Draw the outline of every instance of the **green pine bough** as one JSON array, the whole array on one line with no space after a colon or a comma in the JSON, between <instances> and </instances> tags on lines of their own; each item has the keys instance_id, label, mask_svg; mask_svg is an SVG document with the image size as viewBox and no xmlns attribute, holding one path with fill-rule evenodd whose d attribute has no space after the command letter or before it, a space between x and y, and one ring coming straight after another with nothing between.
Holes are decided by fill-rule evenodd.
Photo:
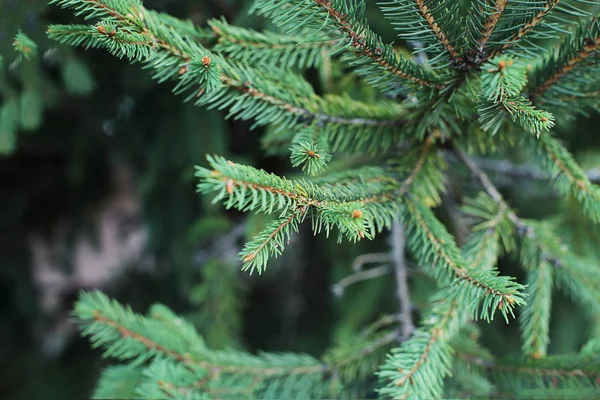
<instances>
[{"instance_id":1,"label":"green pine bough","mask_svg":"<svg viewBox=\"0 0 600 400\"><path fill-rule=\"evenodd\" d=\"M157 398L188 399L231 398L356 398L375 393L382 398L406 399L469 398L600 398L599 339L593 335L578 354L552 354L548 351L552 298L559 289L596 321L600 315L600 268L588 255L569 250L558 234L560 217L537 221L521 218L470 153L513 152L515 148L529 156L532 164L546 173L557 193L592 224L600 223L600 190L551 131L564 120L600 109L600 24L596 9L585 2L553 0L474 0L469 10L452 0L386 0L379 9L418 57L408 56L372 30L366 18L366 0L256 0L252 11L271 20L280 31L260 32L212 19L205 28L145 8L140 0L54 0L49 3L71 10L87 24L49 26L48 37L67 45L101 49L144 65L158 82L173 82L174 92L194 104L227 111L229 116L266 127L265 152L291 157L290 163L303 171L289 179L215 156L196 171L199 192L214 195L214 201L241 211L272 214L272 220L238 255L243 270L263 274L270 260L280 255L303 223L317 234L336 235L340 241L372 240L390 229L401 229L406 243L393 243L390 257L398 282L401 310L398 318L385 318L351 339L335 345L320 358L294 353L252 354L239 350L209 348L193 328L162 305L153 306L148 315L140 315L96 292L82 293L75 310L85 335L121 364L107 368L98 382L95 398ZM432 210L444 202L449 175L448 162L463 164L483 191L463 201L460 221L467 221L467 236L458 240ZM522 354L496 358L481 345L475 320L491 321L498 313L505 324L517 318L522 335ZM417 322L412 319L403 246L422 274L438 282ZM307 68L319 69L327 87L345 88L329 71L333 66L357 77L361 94L372 86L378 94L360 99L357 94L318 94L303 76ZM498 271L498 260L511 255L524 267L524 285ZM33 47L22 37L14 46L27 57Z\"/></svg>"}]
</instances>

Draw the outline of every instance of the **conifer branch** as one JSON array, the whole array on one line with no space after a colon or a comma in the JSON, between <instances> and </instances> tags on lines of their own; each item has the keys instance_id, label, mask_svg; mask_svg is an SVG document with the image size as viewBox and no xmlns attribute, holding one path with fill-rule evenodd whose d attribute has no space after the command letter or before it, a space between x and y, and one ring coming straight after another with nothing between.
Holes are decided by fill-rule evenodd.
<instances>
[{"instance_id":1,"label":"conifer branch","mask_svg":"<svg viewBox=\"0 0 600 400\"><path fill-rule=\"evenodd\" d=\"M331 18L337 22L342 32L346 34L347 38L350 39L350 44L359 55L368 57L392 74L415 83L422 86L431 87L438 89L444 89L443 85L436 84L432 83L413 75L409 72L399 68L383 56L383 52L381 47L371 48L359 31L348 22L348 15L335 9L330 0L312 0L318 5L324 9Z\"/></svg>"},{"instance_id":2,"label":"conifer branch","mask_svg":"<svg viewBox=\"0 0 600 400\"><path fill-rule=\"evenodd\" d=\"M549 263L542 261L537 267L537 269L528 273L527 285L529 296L529 301L525 306L519 320L522 330L523 350L526 355L535 358L545 357L550 339L549 334L550 328L549 324L552 301L552 290L553 284L552 267Z\"/></svg>"},{"instance_id":3,"label":"conifer branch","mask_svg":"<svg viewBox=\"0 0 600 400\"><path fill-rule=\"evenodd\" d=\"M437 22L428 7L425 3L425 0L414 0L416 3L421 14L436 37L448 53L453 63L457 65L462 63L462 58L459 54Z\"/></svg>"},{"instance_id":4,"label":"conifer branch","mask_svg":"<svg viewBox=\"0 0 600 400\"><path fill-rule=\"evenodd\" d=\"M484 54L485 49L487 43L491 37L506 7L508 0L495 0L492 13L488 14L487 20L484 26L480 37L477 42L478 44L478 49L479 53Z\"/></svg>"},{"instance_id":5,"label":"conifer branch","mask_svg":"<svg viewBox=\"0 0 600 400\"><path fill-rule=\"evenodd\" d=\"M462 351L457 351L456 356L474 365L484 368L493 373L509 373L521 375L531 375L549 378L589 378L595 380L600 379L600 371L592 366L585 366L583 369L580 363L574 364L570 363L572 366L562 368L558 365L562 361L560 357L553 358L553 356L538 360L534 359L529 359L525 365L520 365L516 363L510 363L505 360L492 360L479 357L477 355Z\"/></svg>"},{"instance_id":6,"label":"conifer branch","mask_svg":"<svg viewBox=\"0 0 600 400\"><path fill-rule=\"evenodd\" d=\"M447 341L455 335L466 313L459 310L457 299L447 295L449 289L445 288L429 302L428 311L423 319L426 325L415 330L409 339L402 343L399 348L393 349L385 364L380 369L378 375L384 386L378 390L381 396L404 399L435 398L441 398L443 386L442 378L449 373L452 360L452 350ZM436 377L432 380L427 378Z\"/></svg>"},{"instance_id":7,"label":"conifer branch","mask_svg":"<svg viewBox=\"0 0 600 400\"><path fill-rule=\"evenodd\" d=\"M339 99L334 97L323 99L314 94L300 76L289 74L274 78L249 67L241 67L220 57L197 43L187 42L152 13L146 10L140 4L130 9L133 13L115 12L112 18L122 27L110 26L102 23L96 28L61 26L51 26L48 31L50 37L72 45L96 46L102 45L117 55L125 54L130 58L145 61L148 66L156 70L155 78L161 82L173 78L180 81L175 89L176 93L191 92L187 100L194 99L196 103L222 108L229 105L232 114L237 113L245 119L256 118L258 125L280 121L289 126L317 122L324 124L338 134L344 132L348 133L345 139L347 146L368 128L377 127L375 137L381 135L386 128L398 129L405 123L399 114L392 115L397 106L384 108L382 103L368 107L359 103L354 104L350 98ZM89 9L87 2L80 11L91 17L96 8ZM263 111L262 104L270 106L271 112L258 118L259 111ZM57 4L67 7L81 1L61 0ZM218 84L233 92L225 94L220 90L213 90ZM112 10L109 4L98 3L101 10ZM343 112L353 112L348 118ZM99 0L89 0L95 5ZM202 84L198 87L198 75Z\"/></svg>"},{"instance_id":8,"label":"conifer branch","mask_svg":"<svg viewBox=\"0 0 600 400\"><path fill-rule=\"evenodd\" d=\"M482 62L484 62L495 57L511 47L527 35L532 30L542 22L546 16L558 6L561 0L547 0L543 7L536 13L532 15L531 19L523 24L516 33L506 40L504 42L501 46L494 49L490 54L483 57Z\"/></svg>"},{"instance_id":9,"label":"conifer branch","mask_svg":"<svg viewBox=\"0 0 600 400\"><path fill-rule=\"evenodd\" d=\"M356 67L359 74L368 78L369 82L387 92L396 93L407 85L416 89L443 90L446 86L444 80L412 61L403 59L389 44L383 43L382 39L368 28L364 20L364 4L358 3L348 3L342 0L258 0L255 4L254 8L258 13L272 17L276 24L288 26L293 25L293 29L303 28L312 31L313 35L310 40L321 40L326 35L326 40L339 39L341 44L350 48L354 58L349 62ZM380 76L375 79L371 76L377 72Z\"/></svg>"},{"instance_id":10,"label":"conifer branch","mask_svg":"<svg viewBox=\"0 0 600 400\"><path fill-rule=\"evenodd\" d=\"M486 174L464 153L454 146L455 153L480 181L489 195L500 205L505 205L508 209L507 216L517 229L517 233L521 238L521 261L526 268L536 268L542 263L548 263L554 267L553 275L566 292L585 305L597 310L600 305L600 283L593 274L585 274L585 264L582 264L571 255L570 257L557 238L553 236L552 229L546 225L540 227L538 223L531 221L524 221L517 216L515 212L511 210L506 202ZM544 323L550 323L547 319Z\"/></svg>"},{"instance_id":11,"label":"conifer branch","mask_svg":"<svg viewBox=\"0 0 600 400\"><path fill-rule=\"evenodd\" d=\"M229 57L240 60L268 64L279 64L285 68L306 68L320 65L324 54L336 46L336 41L304 42L302 37L293 37L280 35L272 32L259 32L248 29L230 25L223 19L209 21L209 26L218 40L213 50L219 53L225 53Z\"/></svg>"},{"instance_id":12,"label":"conifer branch","mask_svg":"<svg viewBox=\"0 0 600 400\"><path fill-rule=\"evenodd\" d=\"M481 301L484 305L479 316L485 319L492 319L496 310L500 310L505 319L515 306L524 304L519 291L523 287L512 280L493 275L484 271L477 271L473 267L468 268L452 238L438 220L432 215L431 211L414 201L411 196L407 196L404 201L409 215L403 217L407 224L407 231L414 235L409 241L409 246L413 252L419 255L419 262L423 265L430 265L434 276L443 282L451 283L458 286L456 293L472 299L470 311L477 317Z\"/></svg>"},{"instance_id":13,"label":"conifer branch","mask_svg":"<svg viewBox=\"0 0 600 400\"><path fill-rule=\"evenodd\" d=\"M592 183L589 178L573 158L571 154L564 147L558 140L549 135L543 135L539 140L530 140L524 137L523 139L531 153L532 157L540 164L552 179L552 183L561 195L574 199L581 205L586 216L596 223L600 222L600 188Z\"/></svg>"},{"instance_id":14,"label":"conifer branch","mask_svg":"<svg viewBox=\"0 0 600 400\"><path fill-rule=\"evenodd\" d=\"M593 58L598 55L600 48L600 23L596 18L591 19L575 33L565 39L556 54L551 57L547 57L542 65L538 67L533 76L536 82L531 86L529 98L533 101L542 97L553 87L570 78L573 86L589 85L589 77L594 76L594 72L599 70L593 66ZM583 71L577 76L576 72L584 69L587 66L591 71ZM567 92L565 85L561 85L563 89L560 94ZM579 94L577 89L572 92Z\"/></svg>"}]
</instances>

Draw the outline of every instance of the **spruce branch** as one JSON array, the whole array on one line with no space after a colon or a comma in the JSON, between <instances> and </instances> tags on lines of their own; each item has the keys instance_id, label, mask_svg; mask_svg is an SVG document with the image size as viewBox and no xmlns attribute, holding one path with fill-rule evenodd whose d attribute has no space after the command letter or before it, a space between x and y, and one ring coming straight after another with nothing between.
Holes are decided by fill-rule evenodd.
<instances>
[{"instance_id":1,"label":"spruce branch","mask_svg":"<svg viewBox=\"0 0 600 400\"><path fill-rule=\"evenodd\" d=\"M464 152L454 145L453 150L463 162L480 181L489 195L500 205L504 205L507 210L507 216L517 229L517 233L521 240L521 262L527 268L537 268L541 263L546 262L553 266L553 274L558 286L584 306L597 310L600 303L600 280L596 279L595 273L585 272L587 268L585 263L570 255L554 234L551 226L538 222L521 220L511 209L486 174Z\"/></svg>"},{"instance_id":2,"label":"spruce branch","mask_svg":"<svg viewBox=\"0 0 600 400\"><path fill-rule=\"evenodd\" d=\"M589 178L574 159L567 149L556 139L547 134L537 139L523 137L522 140L527 147L533 160L543 168L547 174L551 177L553 185L561 195L575 200L581 205L586 216L596 223L600 222L600 188L592 183Z\"/></svg>"},{"instance_id":3,"label":"spruce branch","mask_svg":"<svg viewBox=\"0 0 600 400\"><path fill-rule=\"evenodd\" d=\"M15 51L19 53L22 58L26 60L30 60L37 57L38 48L36 43L32 40L25 34L20 31L16 35L13 44Z\"/></svg>"},{"instance_id":4,"label":"spruce branch","mask_svg":"<svg viewBox=\"0 0 600 400\"><path fill-rule=\"evenodd\" d=\"M494 135L499 131L503 124L506 112L513 121L517 122L525 129L539 136L541 132L549 130L554 124L554 116L546 111L536 109L531 103L531 101L520 94L527 81L525 68L521 65L515 64L512 58L504 56L500 56L484 64L484 70L481 78L482 90L477 108L480 121L484 130L489 131Z\"/></svg>"},{"instance_id":5,"label":"spruce branch","mask_svg":"<svg viewBox=\"0 0 600 400\"><path fill-rule=\"evenodd\" d=\"M543 4L540 8L534 8L527 4L523 4L524 7L531 7L526 12L531 13L521 23L515 33L501 41L501 45L496 47L487 55L483 56L482 63L502 53L513 46L521 40L535 28L543 22L545 17L558 6L561 0L545 0ZM515 9L515 14L517 15L524 10Z\"/></svg>"},{"instance_id":6,"label":"spruce branch","mask_svg":"<svg viewBox=\"0 0 600 400\"><path fill-rule=\"evenodd\" d=\"M593 59L597 57L600 46L600 23L597 17L590 19L575 33L565 39L559 49L550 57L546 57L543 64L538 67L531 75L535 80L531 86L529 96L532 101L541 100L547 92L556 87L552 92L561 95L579 95L579 90L588 87L590 78L600 70L594 66Z\"/></svg>"},{"instance_id":7,"label":"spruce branch","mask_svg":"<svg viewBox=\"0 0 600 400\"><path fill-rule=\"evenodd\" d=\"M369 82L389 93L397 92L406 85L414 89L428 89L441 90L447 87L442 80L413 61L404 59L389 45L383 43L382 39L368 28L364 19L364 4L360 2L347 2L340 0L259 0L255 3L254 10L263 15L272 17L276 24L289 26L293 24L293 30L302 28L312 31L312 40L323 40L323 37L340 40L344 47L350 48L354 57L351 63L356 67L359 74L368 78ZM373 73L377 73L378 77L373 79Z\"/></svg>"},{"instance_id":8,"label":"spruce branch","mask_svg":"<svg viewBox=\"0 0 600 400\"><path fill-rule=\"evenodd\" d=\"M147 67L155 70L154 78L161 82L171 79L178 81L175 93L187 93L186 100L213 108L230 108L230 114L245 119L255 119L257 124L280 123L281 129L314 122L322 123L334 135L344 137L342 145L351 146L361 143L373 147L375 143L390 143L392 139L383 139L378 136L395 136L403 123L397 106L382 102L374 105L355 103L349 98L319 98L300 76L282 70L277 74L264 74L258 69L226 60L196 41L188 41L171 27L182 25L186 32L191 28L171 17L165 21L163 16L132 4L126 13L123 5L119 2L119 8L112 15L111 19L100 23L95 27L52 25L48 31L50 37L67 44L98 47L104 47L116 55L144 61ZM113 3L99 3L95 0L91 0L94 7L81 6L80 12L89 16L93 14L96 5L102 10L112 10ZM378 127L374 131L368 132L369 127ZM66 2L58 2L63 6L67 6Z\"/></svg>"},{"instance_id":9,"label":"spruce branch","mask_svg":"<svg viewBox=\"0 0 600 400\"><path fill-rule=\"evenodd\" d=\"M405 341L397 348L393 349L377 374L380 381L384 386L378 389L380 397L387 398L415 399L424 398L441 398L443 390L443 379L450 371L453 352L448 342L458 331L465 314L459 310L457 301L447 296L450 288L445 288L431 299L423 320L424 324L415 330L409 339Z\"/></svg>"},{"instance_id":10,"label":"spruce branch","mask_svg":"<svg viewBox=\"0 0 600 400\"><path fill-rule=\"evenodd\" d=\"M595 363L583 354L566 357L562 355L552 355L541 359L529 358L522 360L501 359L495 360L487 355L483 357L465 348L456 349L456 357L465 361L475 368L482 368L490 375L496 378L501 385L501 389L512 391L516 388L533 387L547 387L556 389L557 384L567 387L580 386L595 386L597 380L600 376L600 371ZM512 387L503 382L518 382L518 386Z\"/></svg>"},{"instance_id":11,"label":"spruce branch","mask_svg":"<svg viewBox=\"0 0 600 400\"><path fill-rule=\"evenodd\" d=\"M464 63L461 55L456 47L461 23L456 17L458 13L457 3L450 5L446 2L438 1L428 2L421 0L391 0L380 3L380 7L386 17L390 20L397 31L400 38L414 42L415 32L419 32L419 46L416 51L432 53L433 58L428 58L427 63L446 67L450 66L460 68Z\"/></svg>"},{"instance_id":12,"label":"spruce branch","mask_svg":"<svg viewBox=\"0 0 600 400\"><path fill-rule=\"evenodd\" d=\"M549 263L542 261L535 270L529 272L526 283L529 295L528 302L525 306L519 320L522 328L523 352L528 356L535 358L545 357L550 339L549 334L550 329L549 325L552 300L552 290L553 284L552 267Z\"/></svg>"},{"instance_id":13,"label":"spruce branch","mask_svg":"<svg viewBox=\"0 0 600 400\"><path fill-rule=\"evenodd\" d=\"M273 32L260 32L230 25L224 19L218 20L209 20L209 25L218 40L213 49L215 52L227 54L230 58L248 62L256 62L268 65L277 64L284 68L307 68L320 66L322 62L323 54L330 51L337 44L333 41L305 42L302 37L293 37L281 35Z\"/></svg>"},{"instance_id":14,"label":"spruce branch","mask_svg":"<svg viewBox=\"0 0 600 400\"><path fill-rule=\"evenodd\" d=\"M260 233L251 241L247 243L240 254L240 258L244 263L243 270L249 270L251 275L255 269L261 274L265 269L268 259L282 254L286 239L289 243L291 232L298 232L298 226L301 222L307 211L306 207L301 206L296 209L288 212L287 214L272 222Z\"/></svg>"},{"instance_id":15,"label":"spruce branch","mask_svg":"<svg viewBox=\"0 0 600 400\"><path fill-rule=\"evenodd\" d=\"M501 276L488 272L468 267L453 239L443 226L427 208L407 196L404 201L406 208L406 212L402 218L406 225L409 238L408 243L411 250L418 257L420 265L429 266L432 275L442 282L448 284L457 285L455 295L460 297L467 305L474 318L492 319L498 309L507 320L514 307L524 304L520 291L523 287L510 278Z\"/></svg>"},{"instance_id":16,"label":"spruce branch","mask_svg":"<svg viewBox=\"0 0 600 400\"><path fill-rule=\"evenodd\" d=\"M284 398L300 393L310 397L336 396L352 381L365 380L382 360L385 353L398 337L397 332L374 327L351 341L332 347L323 357L321 361L307 355L286 353L264 353L257 355L232 350L216 351L206 347L191 325L175 316L169 309L161 305L153 306L148 316L141 316L113 301L100 292L83 292L76 305L75 312L85 336L90 336L93 343L107 349L105 355L135 361L130 365L107 370L102 379L106 381L99 393L134 393L139 396L177 398L181 396L198 396L203 393L218 396L228 395L241 396L274 396ZM114 385L109 391L108 380L115 378L116 370L141 379L128 382L129 386L118 392ZM328 380L341 380L342 386L327 384Z\"/></svg>"},{"instance_id":17,"label":"spruce branch","mask_svg":"<svg viewBox=\"0 0 600 400\"><path fill-rule=\"evenodd\" d=\"M487 17L481 35L477 41L478 49L478 54L485 54L486 46L492 35L506 7L508 0L495 0L492 7L489 7L487 0L483 5L475 3L474 4L473 8L477 9L477 7L484 8L485 6Z\"/></svg>"}]
</instances>

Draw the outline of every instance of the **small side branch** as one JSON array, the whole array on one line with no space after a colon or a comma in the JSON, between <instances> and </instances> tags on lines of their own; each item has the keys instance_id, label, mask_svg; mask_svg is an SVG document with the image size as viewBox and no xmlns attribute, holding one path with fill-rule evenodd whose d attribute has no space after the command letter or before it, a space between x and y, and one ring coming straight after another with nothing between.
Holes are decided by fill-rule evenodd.
<instances>
[{"instance_id":1,"label":"small side branch","mask_svg":"<svg viewBox=\"0 0 600 400\"><path fill-rule=\"evenodd\" d=\"M483 169L495 173L521 179L542 180L547 180L551 177L543 171L529 165L518 165L506 160L498 160L475 157L471 157L472 160ZM600 184L600 169L598 168L587 170L586 174L592 183Z\"/></svg>"},{"instance_id":2,"label":"small side branch","mask_svg":"<svg viewBox=\"0 0 600 400\"><path fill-rule=\"evenodd\" d=\"M392 258L394 266L397 288L397 297L399 301L400 309L399 318L402 323L402 339L405 340L411 335L415 328L412 318L411 313L412 308L407 280L408 276L405 255L406 240L405 236L404 229L400 222L395 221L392 226Z\"/></svg>"},{"instance_id":3,"label":"small side branch","mask_svg":"<svg viewBox=\"0 0 600 400\"><path fill-rule=\"evenodd\" d=\"M526 23L510 38L506 41L502 47L498 48L488 55L482 60L482 63L500 54L520 40L525 36L533 29L540 24L546 15L550 13L553 9L557 7L561 0L551 0L541 9L533 17L530 21Z\"/></svg>"},{"instance_id":4,"label":"small side branch","mask_svg":"<svg viewBox=\"0 0 600 400\"><path fill-rule=\"evenodd\" d=\"M530 98L532 101L544 95L551 87L568 74L579 65L585 62L590 57L597 53L600 48L600 36L593 38L588 38L583 45L581 49L557 69L556 69L552 75L548 77L530 93Z\"/></svg>"},{"instance_id":5,"label":"small side branch","mask_svg":"<svg viewBox=\"0 0 600 400\"><path fill-rule=\"evenodd\" d=\"M462 63L462 59L458 52L451 43L446 34L435 20L429 9L425 3L425 0L415 0L421 14L434 34L435 36L442 45L445 48L453 62L458 65Z\"/></svg>"},{"instance_id":6,"label":"small side branch","mask_svg":"<svg viewBox=\"0 0 600 400\"><path fill-rule=\"evenodd\" d=\"M495 12L489 16L483 30L482 35L478 40L479 52L484 52L485 47L498 23L500 18L503 13L508 1L509 0L496 0L494 8L495 8Z\"/></svg>"},{"instance_id":7,"label":"small side branch","mask_svg":"<svg viewBox=\"0 0 600 400\"><path fill-rule=\"evenodd\" d=\"M366 280L372 279L386 275L391 272L391 268L389 264L385 264L377 267L359 271L353 274L346 276L331 287L332 292L339 297L343 295L346 288L356 283Z\"/></svg>"}]
</instances>

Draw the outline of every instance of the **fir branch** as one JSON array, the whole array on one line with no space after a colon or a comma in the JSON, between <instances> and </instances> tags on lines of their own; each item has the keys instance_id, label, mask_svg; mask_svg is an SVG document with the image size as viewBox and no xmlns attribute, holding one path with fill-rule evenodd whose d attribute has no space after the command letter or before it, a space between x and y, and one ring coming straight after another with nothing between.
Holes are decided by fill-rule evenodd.
<instances>
[{"instance_id":1,"label":"fir branch","mask_svg":"<svg viewBox=\"0 0 600 400\"><path fill-rule=\"evenodd\" d=\"M554 118L552 114L535 108L528 99L519 94L527 81L525 67L519 64L513 65L514 61L511 57L500 56L483 65L484 69L481 77L482 89L477 108L482 128L487 131L491 131L492 135L496 134L503 125L506 112L512 120L517 122L525 129L539 136L542 131L549 130L554 124Z\"/></svg>"},{"instance_id":2,"label":"fir branch","mask_svg":"<svg viewBox=\"0 0 600 400\"><path fill-rule=\"evenodd\" d=\"M513 236L515 234L513 225L509 218L509 207L504 203L498 203L488 195L480 192L475 199L467 199L462 210L469 218L475 220L471 233L462 249L464 258L476 269L480 269L493 270L497 263L498 259L504 252L508 253L516 248L516 244Z\"/></svg>"},{"instance_id":3,"label":"fir branch","mask_svg":"<svg viewBox=\"0 0 600 400\"><path fill-rule=\"evenodd\" d=\"M413 0L415 1L422 16L425 20L431 30L442 45L445 48L454 64L462 64L462 58L452 44L440 26L436 21L430 10L425 3L425 0Z\"/></svg>"},{"instance_id":4,"label":"fir branch","mask_svg":"<svg viewBox=\"0 0 600 400\"><path fill-rule=\"evenodd\" d=\"M487 13L487 19L483 28L481 35L477 41L478 47L478 52L481 54L485 54L486 46L494 31L506 7L508 0L495 0L494 4L491 10L491 12ZM473 7L477 7L476 2ZM487 2L485 4L487 7Z\"/></svg>"},{"instance_id":5,"label":"fir branch","mask_svg":"<svg viewBox=\"0 0 600 400\"><path fill-rule=\"evenodd\" d=\"M550 339L549 337L550 325L550 316L552 301L552 288L553 284L552 267L549 263L542 261L535 270L529 272L526 284L529 301L525 306L519 320L522 331L523 348L523 352L527 355L534 358L540 358L545 356ZM524 260L524 264L527 265L529 260Z\"/></svg>"},{"instance_id":6,"label":"fir branch","mask_svg":"<svg viewBox=\"0 0 600 400\"><path fill-rule=\"evenodd\" d=\"M579 384L584 383L589 384L596 381L600 378L600 371L592 364L588 362L582 357L571 357L567 358L561 355L550 356L540 359L529 358L525 360L518 361L505 359L495 360L488 358L483 358L464 349L457 349L456 354L457 357L466 361L474 366L482 367L494 375L506 376L508 374L513 378L522 377L522 379L535 378L547 379L551 381L555 379L571 379L578 380Z\"/></svg>"},{"instance_id":7,"label":"fir branch","mask_svg":"<svg viewBox=\"0 0 600 400\"><path fill-rule=\"evenodd\" d=\"M407 212L402 218L406 225L409 238L409 245L414 254L419 257L419 264L431 266L432 274L440 281L457 285L455 295L461 297L464 302L470 305L469 310L475 318L479 317L487 320L492 319L496 310L500 310L506 320L514 307L524 303L519 292L523 287L509 278L500 276L484 271L468 268L452 238L442 225L428 209L413 201L409 195L405 200Z\"/></svg>"},{"instance_id":8,"label":"fir branch","mask_svg":"<svg viewBox=\"0 0 600 400\"><path fill-rule=\"evenodd\" d=\"M564 40L561 46L554 56L546 58L543 64L538 67L532 74L536 82L531 86L529 98L533 101L542 97L552 88L558 84L560 87L556 89L563 94L573 92L578 94L579 90L570 90L564 85L560 85L560 82L571 80L571 85L576 86L577 83L588 85L589 81L588 77L592 76L594 69L580 73L581 77L576 76L575 70L581 70L592 63L590 59L597 55L600 48L600 23L596 17L591 19L574 34Z\"/></svg>"},{"instance_id":9,"label":"fir branch","mask_svg":"<svg viewBox=\"0 0 600 400\"><path fill-rule=\"evenodd\" d=\"M592 183L588 177L570 154L558 140L549 135L545 135L537 140L529 140L530 138L522 138L533 159L538 162L552 179L552 183L561 195L574 199L581 205L586 216L596 223L600 222L600 188Z\"/></svg>"},{"instance_id":10,"label":"fir branch","mask_svg":"<svg viewBox=\"0 0 600 400\"><path fill-rule=\"evenodd\" d=\"M297 232L299 223L301 223L303 218L306 214L307 209L303 206L296 209L269 224L265 230L259 234L251 241L247 243L240 254L240 258L244 263L243 270L249 270L251 275L256 268L259 274L263 272L270 257L281 255L284 249L284 245L286 238L289 243L291 231Z\"/></svg>"},{"instance_id":11,"label":"fir branch","mask_svg":"<svg viewBox=\"0 0 600 400\"><path fill-rule=\"evenodd\" d=\"M553 274L557 282L562 286L564 290L585 306L592 307L595 311L600 305L600 283L592 273L586 273L585 263L581 263L566 251L552 232L552 228L547 225L541 226L537 223L532 221L523 221L509 208L506 202L488 177L468 156L455 146L453 150L464 163L480 181L489 195L500 205L505 205L508 210L507 216L517 229L517 233L521 238L522 243L521 256L522 263L528 268L535 268L543 262L547 262L554 267Z\"/></svg>"},{"instance_id":12,"label":"fir branch","mask_svg":"<svg viewBox=\"0 0 600 400\"><path fill-rule=\"evenodd\" d=\"M16 35L13 44L15 51L19 53L21 57L26 60L30 60L37 57L38 48L36 43L32 40L25 34L20 31Z\"/></svg>"},{"instance_id":13,"label":"fir branch","mask_svg":"<svg viewBox=\"0 0 600 400\"><path fill-rule=\"evenodd\" d=\"M392 23L401 38L415 43L416 31L419 35L417 51L432 53L433 57L427 60L427 64L443 67L451 66L460 69L464 63L462 58L456 46L460 34L461 22L457 17L459 12L457 3L448 5L448 2L440 1L409 0L391 0L381 3L380 7L385 15Z\"/></svg>"},{"instance_id":14,"label":"fir branch","mask_svg":"<svg viewBox=\"0 0 600 400\"><path fill-rule=\"evenodd\" d=\"M332 41L304 42L302 37L293 37L280 35L272 32L259 32L230 25L224 19L209 21L209 26L219 40L213 50L220 53L226 53L229 57L243 61L256 62L273 65L277 64L285 68L307 68L319 66L322 61L323 54L330 51L337 44Z\"/></svg>"},{"instance_id":15,"label":"fir branch","mask_svg":"<svg viewBox=\"0 0 600 400\"><path fill-rule=\"evenodd\" d=\"M396 106L385 108L383 103L365 108L364 104L354 104L350 98L324 100L315 95L306 82L299 76L281 71L275 78L272 73L268 76L255 68L241 66L225 60L205 48L199 43L186 40L163 22L163 16L146 10L141 7L128 9L135 17L129 17L120 12L115 12L110 22L101 23L96 29L66 26L50 26L49 37L72 45L103 46L113 53L144 61L147 67L155 69L154 78L161 82L171 79L180 81L174 90L178 93L189 93L187 99L214 108L231 107L230 115L237 114L245 119L255 118L259 124L279 122L283 127L309 123L313 121L323 123L334 132L345 133L348 141L357 140L355 135L364 135L368 127L378 127L369 137L377 137L388 127L393 127L392 134L404 123L399 115L392 116L390 110L399 110ZM110 10L110 5L100 4L102 9ZM82 7L81 13L91 12L89 8ZM222 86L230 92L224 93L219 86ZM119 29L114 26L108 24L119 23Z\"/></svg>"},{"instance_id":16,"label":"fir branch","mask_svg":"<svg viewBox=\"0 0 600 400\"><path fill-rule=\"evenodd\" d=\"M354 58L351 63L358 67L358 73L368 78L373 85L382 87L384 91L394 93L407 84L416 89L428 89L441 90L446 87L442 80L412 61L402 59L390 45L384 44L380 37L371 31L367 26L364 20L364 4L356 2L347 3L341 0L286 0L282 1L270 0L260 0L255 3L254 8L258 13L272 17L277 25L286 25L295 24L293 29L305 28L311 30L315 36L319 34L327 35L328 39L336 38L341 40L351 48ZM377 71L379 76L373 79L372 74Z\"/></svg>"},{"instance_id":17,"label":"fir branch","mask_svg":"<svg viewBox=\"0 0 600 400\"><path fill-rule=\"evenodd\" d=\"M442 394L443 378L449 373L452 360L452 350L447 341L457 333L465 314L459 310L457 301L448 296L449 289L445 288L432 298L427 311L423 320L425 324L414 331L412 336L398 347L392 350L385 364L381 366L377 374L384 386L378 390L381 397L407 399L434 398L440 398Z\"/></svg>"},{"instance_id":18,"label":"fir branch","mask_svg":"<svg viewBox=\"0 0 600 400\"><path fill-rule=\"evenodd\" d=\"M541 24L545 17L558 6L561 0L546 0L544 5L534 14L519 27L518 31L508 38L502 41L502 45L493 49L489 54L483 57L482 62L484 62L500 54L513 46L522 39L537 26Z\"/></svg>"}]
</instances>

